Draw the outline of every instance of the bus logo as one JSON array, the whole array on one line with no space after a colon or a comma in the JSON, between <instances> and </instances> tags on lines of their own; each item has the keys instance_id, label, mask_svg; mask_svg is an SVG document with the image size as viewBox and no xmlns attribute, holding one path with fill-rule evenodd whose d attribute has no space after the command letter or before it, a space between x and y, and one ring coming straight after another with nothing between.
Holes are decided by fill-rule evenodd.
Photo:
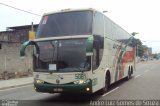
<instances>
[{"instance_id":1,"label":"bus logo","mask_svg":"<svg viewBox=\"0 0 160 106\"><path fill-rule=\"evenodd\" d=\"M58 78L56 81L56 84L59 84L60 82L60 80Z\"/></svg>"}]
</instances>

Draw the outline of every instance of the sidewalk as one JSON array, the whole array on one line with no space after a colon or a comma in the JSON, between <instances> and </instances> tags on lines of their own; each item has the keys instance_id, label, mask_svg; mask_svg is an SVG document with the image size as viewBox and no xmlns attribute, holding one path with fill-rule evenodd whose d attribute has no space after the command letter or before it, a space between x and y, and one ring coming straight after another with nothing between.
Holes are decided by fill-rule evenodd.
<instances>
[{"instance_id":1,"label":"sidewalk","mask_svg":"<svg viewBox=\"0 0 160 106\"><path fill-rule=\"evenodd\" d=\"M14 87L18 86L22 86L26 85L33 84L33 77L28 77L26 78L21 78L6 80L0 80L0 90Z\"/></svg>"}]
</instances>

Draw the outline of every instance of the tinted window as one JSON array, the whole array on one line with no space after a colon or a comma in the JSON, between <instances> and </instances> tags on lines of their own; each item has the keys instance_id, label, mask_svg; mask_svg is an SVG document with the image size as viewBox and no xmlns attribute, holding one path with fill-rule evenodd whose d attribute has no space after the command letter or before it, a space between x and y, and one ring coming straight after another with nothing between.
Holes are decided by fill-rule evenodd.
<instances>
[{"instance_id":1,"label":"tinted window","mask_svg":"<svg viewBox=\"0 0 160 106\"><path fill-rule=\"evenodd\" d=\"M97 35L103 36L104 34L104 22L103 15L100 13L96 12L94 15L94 22L93 33Z\"/></svg>"},{"instance_id":2,"label":"tinted window","mask_svg":"<svg viewBox=\"0 0 160 106\"><path fill-rule=\"evenodd\" d=\"M49 41L39 42L37 43L40 49L40 53L38 59L35 54L34 57L34 66L35 71L48 71L49 69L49 65L52 64L56 64L57 68L54 72L64 72L79 71L86 70L85 67L81 67L82 64L86 61L90 64L89 60L90 62L91 60L89 59L87 60L86 53L86 46L87 44L86 39L72 39L70 40L59 40Z\"/></svg>"},{"instance_id":3,"label":"tinted window","mask_svg":"<svg viewBox=\"0 0 160 106\"><path fill-rule=\"evenodd\" d=\"M91 34L92 30L92 11L76 11L72 12L67 12L57 13L49 15L43 17L38 28L37 33L37 38L45 37L60 36L65 36L78 35L87 34Z\"/></svg>"},{"instance_id":4,"label":"tinted window","mask_svg":"<svg viewBox=\"0 0 160 106\"><path fill-rule=\"evenodd\" d=\"M105 21L105 37L109 38L113 40L115 40L125 43L126 43L130 40L127 40L132 36L128 33L122 28L107 17L106 16L104 17Z\"/></svg>"}]
</instances>

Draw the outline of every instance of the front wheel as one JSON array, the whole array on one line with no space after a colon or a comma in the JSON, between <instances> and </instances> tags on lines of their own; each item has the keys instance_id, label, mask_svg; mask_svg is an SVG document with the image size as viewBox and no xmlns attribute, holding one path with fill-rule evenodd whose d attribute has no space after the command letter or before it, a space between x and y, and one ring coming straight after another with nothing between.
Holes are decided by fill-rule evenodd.
<instances>
[{"instance_id":1,"label":"front wheel","mask_svg":"<svg viewBox=\"0 0 160 106\"><path fill-rule=\"evenodd\" d=\"M105 84L104 88L101 89L100 92L101 95L105 94L109 89L110 84L110 80L108 76L106 76L105 79Z\"/></svg>"}]
</instances>

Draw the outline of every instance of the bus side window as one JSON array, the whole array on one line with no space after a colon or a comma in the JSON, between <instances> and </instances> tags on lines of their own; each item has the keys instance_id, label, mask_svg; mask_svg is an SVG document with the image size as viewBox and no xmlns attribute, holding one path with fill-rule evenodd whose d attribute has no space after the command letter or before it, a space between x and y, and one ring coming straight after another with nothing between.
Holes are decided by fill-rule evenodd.
<instances>
[{"instance_id":1,"label":"bus side window","mask_svg":"<svg viewBox=\"0 0 160 106\"><path fill-rule=\"evenodd\" d=\"M0 49L2 49L2 46L0 42Z\"/></svg>"}]
</instances>

